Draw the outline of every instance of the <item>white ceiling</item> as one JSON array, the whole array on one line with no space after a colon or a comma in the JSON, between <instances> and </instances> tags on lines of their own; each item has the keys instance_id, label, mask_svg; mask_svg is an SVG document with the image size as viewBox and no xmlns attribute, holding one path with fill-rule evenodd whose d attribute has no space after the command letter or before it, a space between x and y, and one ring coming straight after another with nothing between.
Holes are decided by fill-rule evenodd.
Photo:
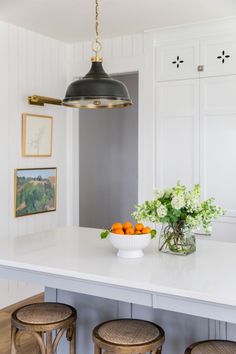
<instances>
[{"instance_id":1,"label":"white ceiling","mask_svg":"<svg viewBox=\"0 0 236 354\"><path fill-rule=\"evenodd\" d=\"M236 16L236 0L100 0L101 24L102 37L109 37L140 32L146 29L157 28L207 20L232 16ZM73 42L91 39L92 40L94 32L94 4L95 0L0 0L0 20L15 24L52 37L64 41Z\"/></svg>"}]
</instances>

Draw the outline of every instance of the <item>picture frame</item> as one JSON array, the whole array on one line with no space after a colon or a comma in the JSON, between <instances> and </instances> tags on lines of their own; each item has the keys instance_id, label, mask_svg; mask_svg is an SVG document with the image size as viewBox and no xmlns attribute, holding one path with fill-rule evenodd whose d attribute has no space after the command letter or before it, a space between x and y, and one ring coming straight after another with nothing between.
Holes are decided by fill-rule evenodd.
<instances>
[{"instance_id":1,"label":"picture frame","mask_svg":"<svg viewBox=\"0 0 236 354\"><path fill-rule=\"evenodd\" d=\"M48 157L52 156L52 148L53 126L53 116L40 115L29 113L23 113L22 116L22 156L27 157Z\"/></svg>"},{"instance_id":2,"label":"picture frame","mask_svg":"<svg viewBox=\"0 0 236 354\"><path fill-rule=\"evenodd\" d=\"M15 169L15 177L14 182L15 186L15 190L14 213L15 217L19 217L36 214L49 212L56 211L57 191L57 167L46 167L44 168L23 168Z\"/></svg>"}]
</instances>

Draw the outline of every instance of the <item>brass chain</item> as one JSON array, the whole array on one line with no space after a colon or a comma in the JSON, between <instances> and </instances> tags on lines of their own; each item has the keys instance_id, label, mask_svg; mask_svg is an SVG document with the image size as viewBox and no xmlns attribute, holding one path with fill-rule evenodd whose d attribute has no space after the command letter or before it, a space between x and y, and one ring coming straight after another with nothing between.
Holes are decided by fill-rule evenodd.
<instances>
[{"instance_id":1,"label":"brass chain","mask_svg":"<svg viewBox=\"0 0 236 354\"><path fill-rule=\"evenodd\" d=\"M99 7L98 0L95 0L96 4L95 10L96 16L96 23L95 27L96 35L96 43L99 43Z\"/></svg>"},{"instance_id":2,"label":"brass chain","mask_svg":"<svg viewBox=\"0 0 236 354\"><path fill-rule=\"evenodd\" d=\"M95 29L96 37L95 41L92 46L93 51L95 52L95 58L96 60L100 60L101 59L101 55L100 55L102 47L102 45L99 36L99 0L95 0Z\"/></svg>"}]
</instances>

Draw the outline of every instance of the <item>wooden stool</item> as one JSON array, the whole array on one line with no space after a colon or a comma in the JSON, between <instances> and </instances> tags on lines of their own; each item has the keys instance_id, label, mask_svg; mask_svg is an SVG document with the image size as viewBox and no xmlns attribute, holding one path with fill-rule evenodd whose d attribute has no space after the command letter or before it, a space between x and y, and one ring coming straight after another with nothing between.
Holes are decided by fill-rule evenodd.
<instances>
[{"instance_id":1,"label":"wooden stool","mask_svg":"<svg viewBox=\"0 0 236 354\"><path fill-rule=\"evenodd\" d=\"M35 338L40 350L40 354L52 354L56 353L57 346L64 332L66 331L66 337L70 344L70 354L76 354L76 348L75 340L76 330L76 320L77 316L76 311L73 307L65 304L44 302L46 303L37 303L24 306L13 312L11 319L11 328L12 332L11 339L11 354L16 354L20 346L19 340L22 334L27 333L31 335ZM53 340L53 331L55 331L55 337Z\"/></svg>"},{"instance_id":2,"label":"wooden stool","mask_svg":"<svg viewBox=\"0 0 236 354\"><path fill-rule=\"evenodd\" d=\"M205 341L194 343L188 347L185 351L185 354L235 354L236 352L236 342L231 341L215 340L207 340L209 341Z\"/></svg>"},{"instance_id":3,"label":"wooden stool","mask_svg":"<svg viewBox=\"0 0 236 354\"><path fill-rule=\"evenodd\" d=\"M93 333L93 341L95 345L95 354L101 354L103 349L110 353L126 353L139 354L149 352L153 354L160 354L162 349L162 345L165 339L165 335L163 329L155 324L147 321L134 319L119 319L102 323L94 328Z\"/></svg>"}]
</instances>

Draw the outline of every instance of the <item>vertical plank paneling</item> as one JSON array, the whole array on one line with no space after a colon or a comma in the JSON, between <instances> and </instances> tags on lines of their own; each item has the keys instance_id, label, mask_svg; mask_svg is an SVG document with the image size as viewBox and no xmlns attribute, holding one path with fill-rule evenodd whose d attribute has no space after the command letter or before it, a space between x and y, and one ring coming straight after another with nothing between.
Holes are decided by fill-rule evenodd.
<instances>
[{"instance_id":1,"label":"vertical plank paneling","mask_svg":"<svg viewBox=\"0 0 236 354\"><path fill-rule=\"evenodd\" d=\"M73 60L74 62L78 61L82 61L83 55L83 45L81 43L77 43L73 45L74 54L73 56Z\"/></svg>"},{"instance_id":2,"label":"vertical plank paneling","mask_svg":"<svg viewBox=\"0 0 236 354\"><path fill-rule=\"evenodd\" d=\"M2 145L0 157L1 172L0 195L1 195L0 212L1 216L0 221L0 227L4 234L8 235L8 218L9 200L6 191L9 185L8 166L9 159L7 147L9 143L9 128L7 123L8 119L8 95L9 85L8 76L9 66L8 61L9 57L8 38L8 26L0 22L0 45L1 49L0 62L0 72L1 82L5 84L1 85L0 86L1 111L0 120L0 140Z\"/></svg>"},{"instance_id":3,"label":"vertical plank paneling","mask_svg":"<svg viewBox=\"0 0 236 354\"><path fill-rule=\"evenodd\" d=\"M140 56L144 54L144 37L142 33L138 34L134 34L133 37L133 55L136 56Z\"/></svg>"},{"instance_id":4,"label":"vertical plank paneling","mask_svg":"<svg viewBox=\"0 0 236 354\"><path fill-rule=\"evenodd\" d=\"M9 116L8 122L9 126L9 142L8 146L9 152L9 216L8 214L9 222L9 232L11 237L17 235L17 223L14 217L14 168L19 167L18 154L17 148L18 146L18 133L16 125L18 114L18 107L19 103L18 92L18 84L19 80L18 75L18 31L16 26L9 25L9 78L8 76L9 84L8 96Z\"/></svg>"},{"instance_id":5,"label":"vertical plank paneling","mask_svg":"<svg viewBox=\"0 0 236 354\"><path fill-rule=\"evenodd\" d=\"M102 43L102 53L105 60L108 59L112 56L112 39L105 39Z\"/></svg>"},{"instance_id":6,"label":"vertical plank paneling","mask_svg":"<svg viewBox=\"0 0 236 354\"><path fill-rule=\"evenodd\" d=\"M113 39L112 44L112 53L113 57L118 57L122 56L122 37L115 37L117 38Z\"/></svg>"},{"instance_id":7,"label":"vertical plank paneling","mask_svg":"<svg viewBox=\"0 0 236 354\"><path fill-rule=\"evenodd\" d=\"M92 42L90 41L86 42L83 42L83 61L87 62L88 61L89 61L92 55Z\"/></svg>"},{"instance_id":8,"label":"vertical plank paneling","mask_svg":"<svg viewBox=\"0 0 236 354\"><path fill-rule=\"evenodd\" d=\"M133 50L133 36L124 36L123 39L123 56L128 57L132 57L134 55Z\"/></svg>"},{"instance_id":9,"label":"vertical plank paneling","mask_svg":"<svg viewBox=\"0 0 236 354\"><path fill-rule=\"evenodd\" d=\"M114 57L118 58L121 57L125 57L142 56L144 53L144 36L141 32L140 34L129 35L120 37L108 38L102 40L102 54L105 60ZM75 65L80 62L88 62L93 53L92 52L92 41L87 41L80 43L72 44L71 46L72 50L72 54L70 60L71 63Z\"/></svg>"},{"instance_id":10,"label":"vertical plank paneling","mask_svg":"<svg viewBox=\"0 0 236 354\"><path fill-rule=\"evenodd\" d=\"M9 187L8 164L9 158L8 151L5 147L9 145L9 131L7 122L8 116L8 60L9 56L8 39L8 26L0 22L0 46L1 50L0 63L0 73L1 81L5 84L0 86L0 100L1 104L0 127L0 139L2 146L0 157L1 174L0 181L0 196L1 194L0 212L1 216L0 221L0 228L4 235L8 235L8 214L9 204L8 193L6 193ZM4 307L8 302L9 282L6 280L0 280L0 302Z\"/></svg>"},{"instance_id":11,"label":"vertical plank paneling","mask_svg":"<svg viewBox=\"0 0 236 354\"><path fill-rule=\"evenodd\" d=\"M1 82L0 87L1 106L0 127L0 141L2 153L0 157L1 173L0 193L1 197L0 209L1 213L0 224L2 236L16 237L25 234L51 229L58 226L66 224L66 173L65 169L66 163L66 110L60 107L47 106L43 107L31 106L27 105L27 96L31 94L38 94L61 98L66 88L66 75L65 44L41 35L16 26L0 22L0 46L1 50L0 65ZM54 166L58 167L59 177L58 199L57 212L42 214L19 218L14 218L14 169L29 167L47 167ZM21 157L21 116L24 112L54 116L53 153L52 157L46 158L35 158ZM11 281L0 280L1 291L0 296L0 307L6 306L13 302L19 301L24 297L30 296L42 289L31 284L24 284ZM63 177L59 176L63 170Z\"/></svg>"}]
</instances>

